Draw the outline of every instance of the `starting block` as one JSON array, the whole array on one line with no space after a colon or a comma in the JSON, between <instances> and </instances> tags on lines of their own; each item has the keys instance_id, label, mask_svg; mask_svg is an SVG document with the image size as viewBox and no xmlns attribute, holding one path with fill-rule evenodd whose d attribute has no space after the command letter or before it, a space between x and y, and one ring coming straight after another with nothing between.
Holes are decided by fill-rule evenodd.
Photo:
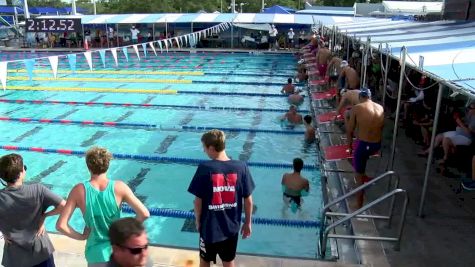
<instances>
[{"instance_id":1,"label":"starting block","mask_svg":"<svg viewBox=\"0 0 475 267\"><path fill-rule=\"evenodd\" d=\"M337 115L336 111L326 112L328 113L319 114L317 117L317 121L322 124L324 123L328 123L334 120L336 115L336 121L341 121L343 120L343 116L340 114Z\"/></svg>"},{"instance_id":2,"label":"starting block","mask_svg":"<svg viewBox=\"0 0 475 267\"><path fill-rule=\"evenodd\" d=\"M320 86L325 85L329 82L325 79L320 79L322 80L313 80L309 81L309 85L314 86Z\"/></svg>"},{"instance_id":3,"label":"starting block","mask_svg":"<svg viewBox=\"0 0 475 267\"><path fill-rule=\"evenodd\" d=\"M307 63L306 66L308 68L312 67L316 67L317 65L317 63Z\"/></svg>"},{"instance_id":4,"label":"starting block","mask_svg":"<svg viewBox=\"0 0 475 267\"><path fill-rule=\"evenodd\" d=\"M314 75L318 76L319 75L319 71L316 69L312 70L311 70L307 72L309 76L310 75Z\"/></svg>"},{"instance_id":5,"label":"starting block","mask_svg":"<svg viewBox=\"0 0 475 267\"><path fill-rule=\"evenodd\" d=\"M314 92L312 95L312 99L315 100L321 100L330 99L336 96L337 91L336 88L330 88L329 90L322 92Z\"/></svg>"},{"instance_id":6,"label":"starting block","mask_svg":"<svg viewBox=\"0 0 475 267\"><path fill-rule=\"evenodd\" d=\"M354 156L349 152L348 145L344 144L346 145L341 145L329 146L324 148L324 157L326 161L336 161L348 159L350 159ZM378 151L372 156L370 157L379 157L380 155L380 151ZM357 148L356 147L356 142L353 142L353 149Z\"/></svg>"},{"instance_id":7,"label":"starting block","mask_svg":"<svg viewBox=\"0 0 475 267\"><path fill-rule=\"evenodd\" d=\"M352 158L352 155L349 150L348 145L344 144L346 145L341 145L329 146L324 148L324 157L326 161L335 161L347 159ZM353 148L354 150L356 144L354 142L353 144Z\"/></svg>"}]
</instances>

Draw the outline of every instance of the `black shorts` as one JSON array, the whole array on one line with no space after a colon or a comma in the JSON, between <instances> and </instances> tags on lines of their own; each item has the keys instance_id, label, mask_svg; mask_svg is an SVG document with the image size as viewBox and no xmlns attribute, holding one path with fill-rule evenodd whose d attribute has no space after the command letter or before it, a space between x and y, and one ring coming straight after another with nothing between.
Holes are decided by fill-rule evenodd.
<instances>
[{"instance_id":1,"label":"black shorts","mask_svg":"<svg viewBox=\"0 0 475 267\"><path fill-rule=\"evenodd\" d=\"M236 235L229 238L223 241L218 242L214 243L205 243L200 236L200 245L199 243L200 251L200 257L207 262L213 261L216 265L216 255L219 255L222 261L226 262L230 262L235 259L238 240L238 232Z\"/></svg>"}]
</instances>

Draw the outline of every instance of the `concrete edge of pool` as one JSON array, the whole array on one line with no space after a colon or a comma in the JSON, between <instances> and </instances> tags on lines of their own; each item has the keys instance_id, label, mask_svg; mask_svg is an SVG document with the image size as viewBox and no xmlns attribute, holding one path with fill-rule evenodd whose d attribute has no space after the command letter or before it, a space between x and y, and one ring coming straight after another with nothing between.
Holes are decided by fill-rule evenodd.
<instances>
[{"instance_id":1,"label":"concrete edge of pool","mask_svg":"<svg viewBox=\"0 0 475 267\"><path fill-rule=\"evenodd\" d=\"M335 262L312 260L307 260L283 258L245 255L238 255L236 259L236 266L269 267L299 266L300 267L342 267L361 266L363 265L346 264ZM61 267L65 266L72 267L87 266L84 254L85 241L79 241L71 239L62 235L49 233L50 238L55 246L55 254L54 254L56 266ZM192 267L199 266L199 259L198 250L186 249L180 249L157 246L152 246L148 248L150 256L155 266L175 266ZM3 248L4 240L0 238L0 246ZM4 251L0 250L0 258ZM222 264L216 264L219 266Z\"/></svg>"}]
</instances>

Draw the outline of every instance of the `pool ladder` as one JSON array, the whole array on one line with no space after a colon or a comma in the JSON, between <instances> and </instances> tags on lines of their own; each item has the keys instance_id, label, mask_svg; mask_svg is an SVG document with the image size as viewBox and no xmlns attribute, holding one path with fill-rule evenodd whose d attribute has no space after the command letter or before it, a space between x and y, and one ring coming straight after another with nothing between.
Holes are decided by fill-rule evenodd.
<instances>
[{"instance_id":1,"label":"pool ladder","mask_svg":"<svg viewBox=\"0 0 475 267\"><path fill-rule=\"evenodd\" d=\"M318 253L320 258L324 258L326 251L328 238L345 239L395 242L394 249L399 251L401 238L405 221L408 202L408 196L405 190L398 188L400 177L393 171L387 171L369 182L361 185L354 189L330 202L323 207L321 215L321 223L319 236ZM403 203L401 216L395 237L389 236L376 236L354 235L355 234L346 235L330 233L333 230L338 226L354 218L359 218L384 220L388 220L388 228L390 228L394 210L395 198L398 195L402 195L404 201ZM345 200L359 192L385 179L389 179L387 192L378 198L366 204L359 209L351 213L346 213L332 212L329 208ZM376 205L389 199L390 200L389 213L386 215L381 215L361 214ZM327 218L333 218L332 217L341 218L327 226ZM393 187L391 188L392 178L395 176L396 180Z\"/></svg>"}]
</instances>

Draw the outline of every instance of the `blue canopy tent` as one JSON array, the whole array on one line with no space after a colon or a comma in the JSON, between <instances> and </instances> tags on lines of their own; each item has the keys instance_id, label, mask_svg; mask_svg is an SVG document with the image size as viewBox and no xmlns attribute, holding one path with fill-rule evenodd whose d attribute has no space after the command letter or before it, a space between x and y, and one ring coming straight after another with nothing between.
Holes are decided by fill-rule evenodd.
<instances>
[{"instance_id":1,"label":"blue canopy tent","mask_svg":"<svg viewBox=\"0 0 475 267\"><path fill-rule=\"evenodd\" d=\"M292 14L296 12L297 11L293 9L288 7L276 5L268 8L264 8L264 10L260 13L282 14Z\"/></svg>"}]
</instances>

